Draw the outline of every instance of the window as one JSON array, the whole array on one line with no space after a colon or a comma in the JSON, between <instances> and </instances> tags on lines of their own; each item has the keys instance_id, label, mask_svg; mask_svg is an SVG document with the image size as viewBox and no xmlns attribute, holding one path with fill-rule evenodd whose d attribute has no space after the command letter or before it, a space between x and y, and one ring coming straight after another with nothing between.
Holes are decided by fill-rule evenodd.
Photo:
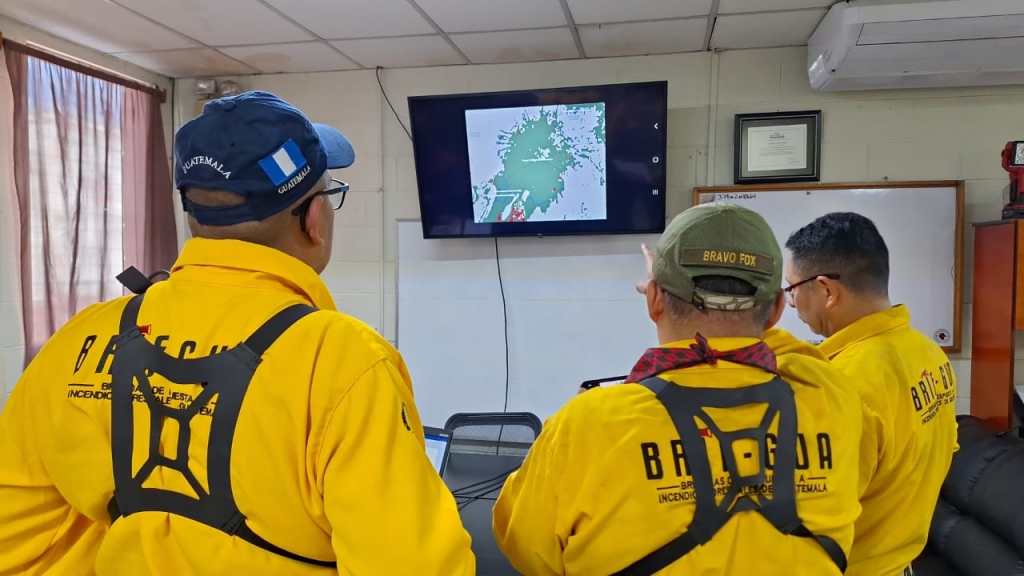
<instances>
[{"instance_id":1,"label":"window","mask_svg":"<svg viewBox=\"0 0 1024 576\"><path fill-rule=\"evenodd\" d=\"M92 304L124 294L115 276L130 264L147 271L170 267L176 249L170 179L160 108L162 94L76 62L5 40L3 45L14 98L13 116L15 183L21 252L19 263L26 360L30 359L48 338L77 312Z\"/></svg>"},{"instance_id":2,"label":"window","mask_svg":"<svg viewBox=\"0 0 1024 576\"><path fill-rule=\"evenodd\" d=\"M26 58L28 206L29 243L23 249L28 258L31 277L31 318L43 320L34 327L28 345L37 348L71 316L90 304L123 294L114 276L123 269L122 229L121 132L125 87L30 56Z\"/></svg>"}]
</instances>

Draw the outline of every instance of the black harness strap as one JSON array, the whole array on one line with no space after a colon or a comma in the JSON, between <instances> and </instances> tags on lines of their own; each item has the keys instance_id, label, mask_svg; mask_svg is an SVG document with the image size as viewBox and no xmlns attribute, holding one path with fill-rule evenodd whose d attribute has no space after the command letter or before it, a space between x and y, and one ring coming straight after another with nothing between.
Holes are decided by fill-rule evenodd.
<instances>
[{"instance_id":1,"label":"black harness strap","mask_svg":"<svg viewBox=\"0 0 1024 576\"><path fill-rule=\"evenodd\" d=\"M244 344L256 357L261 357L266 351L277 339L282 334L293 324L305 316L315 311L312 307L301 304L296 304L280 311L270 318L246 339Z\"/></svg>"},{"instance_id":2,"label":"black harness strap","mask_svg":"<svg viewBox=\"0 0 1024 576\"><path fill-rule=\"evenodd\" d=\"M143 337L137 325L142 294L130 299L122 312L119 335L115 339L111 391L112 456L116 491L108 506L112 521L142 511L161 511L186 517L240 538L270 552L295 560L323 567L336 567L336 562L307 558L271 544L251 530L238 508L233 496L230 479L231 451L235 428L245 394L263 354L290 326L316 309L303 304L293 305L275 314L241 344L223 352L202 358L184 359L171 357ZM207 449L207 490L188 466L191 432L190 421L206 407L211 415L211 426ZM200 384L204 389L187 405L173 409L160 401L148 380L155 372L174 384ZM138 472L133 474L134 403L136 392L141 394L150 415L148 456ZM143 487L143 483L159 465L178 471L187 481L195 496L168 490ZM167 418L177 421L179 434L175 459L160 454L160 437Z\"/></svg>"},{"instance_id":3,"label":"black harness strap","mask_svg":"<svg viewBox=\"0 0 1024 576\"><path fill-rule=\"evenodd\" d=\"M655 376L639 383L654 392L667 411L680 437L692 477L695 496L695 512L690 524L684 533L616 574L620 576L635 576L655 574L710 540L737 512L758 511L782 534L811 538L817 541L841 571L845 572L847 565L845 553L834 540L826 536L812 534L802 523L797 514L795 492L797 417L793 393L788 384L777 376L767 383L736 389L693 388L678 386ZM706 412L705 408L734 408L753 404L764 404L768 406L758 427L726 432L720 429ZM700 420L718 440L723 463L730 477L730 486L720 503L716 502L714 482L705 442L694 420ZM758 472L741 477L733 446L736 441L753 440L758 449ZM774 492L771 500L758 495L757 488L766 484L767 450L765 440L772 423L778 420L772 483ZM753 494L745 493L744 489L753 489Z\"/></svg>"},{"instance_id":4,"label":"black harness strap","mask_svg":"<svg viewBox=\"0 0 1024 576\"><path fill-rule=\"evenodd\" d=\"M814 538L839 568L841 573L845 573L847 569L847 558L844 552L837 542L833 539L823 535L816 535L812 533L801 523L799 527L791 534L795 536Z\"/></svg>"},{"instance_id":5,"label":"black harness strap","mask_svg":"<svg viewBox=\"0 0 1024 576\"><path fill-rule=\"evenodd\" d=\"M138 294L129 300L122 312L119 323L119 335L123 335L137 327L138 317L143 298L143 294Z\"/></svg>"},{"instance_id":6,"label":"black harness strap","mask_svg":"<svg viewBox=\"0 0 1024 576\"><path fill-rule=\"evenodd\" d=\"M302 556L283 549L267 541L254 532L243 519L234 535L256 546L265 550L290 559L306 563L329 568L336 568L338 564L334 561L322 561Z\"/></svg>"}]
</instances>

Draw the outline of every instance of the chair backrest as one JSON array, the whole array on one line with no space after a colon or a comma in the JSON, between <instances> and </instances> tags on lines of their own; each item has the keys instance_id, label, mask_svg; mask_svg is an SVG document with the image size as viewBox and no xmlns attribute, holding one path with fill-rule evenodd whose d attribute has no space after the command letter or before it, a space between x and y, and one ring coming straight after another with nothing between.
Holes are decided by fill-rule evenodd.
<instances>
[{"instance_id":1,"label":"chair backrest","mask_svg":"<svg viewBox=\"0 0 1024 576\"><path fill-rule=\"evenodd\" d=\"M533 430L535 437L540 434L542 427L541 421L535 414L527 412L492 412L488 413L456 413L447 420L445 428L449 430L459 427L478 425L520 425L528 427Z\"/></svg>"},{"instance_id":2,"label":"chair backrest","mask_svg":"<svg viewBox=\"0 0 1024 576\"><path fill-rule=\"evenodd\" d=\"M513 413L456 413L448 419L444 427L452 434L453 447L458 446L465 452L474 452L473 447L491 452L488 448L493 447L494 454L501 455L503 446L507 452L524 456L529 447L540 433L542 428L541 422L536 415L526 412L517 412Z\"/></svg>"},{"instance_id":3,"label":"chair backrest","mask_svg":"<svg viewBox=\"0 0 1024 576\"><path fill-rule=\"evenodd\" d=\"M458 413L448 419L444 428L452 435L448 462L443 478L455 495L465 527L472 537L472 546L477 559L477 574L481 576L500 576L517 574L498 549L491 528L491 510L506 476L520 465L541 430L541 422L536 415L529 413Z\"/></svg>"}]
</instances>

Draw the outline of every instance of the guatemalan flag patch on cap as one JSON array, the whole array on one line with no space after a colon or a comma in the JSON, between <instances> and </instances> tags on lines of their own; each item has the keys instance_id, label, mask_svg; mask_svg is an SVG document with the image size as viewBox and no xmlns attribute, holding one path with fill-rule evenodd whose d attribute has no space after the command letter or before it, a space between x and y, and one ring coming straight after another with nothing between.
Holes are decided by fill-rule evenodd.
<instances>
[{"instance_id":1,"label":"guatemalan flag patch on cap","mask_svg":"<svg viewBox=\"0 0 1024 576\"><path fill-rule=\"evenodd\" d=\"M270 179L274 186L279 186L290 179L309 163L301 152L298 146L292 139L288 139L278 150L258 162L260 167Z\"/></svg>"}]
</instances>

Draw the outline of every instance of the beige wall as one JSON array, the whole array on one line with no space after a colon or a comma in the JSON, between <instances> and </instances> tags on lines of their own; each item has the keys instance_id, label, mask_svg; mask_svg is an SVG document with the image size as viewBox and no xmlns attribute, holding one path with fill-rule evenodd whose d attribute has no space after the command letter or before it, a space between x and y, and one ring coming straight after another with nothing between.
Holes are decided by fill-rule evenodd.
<instances>
[{"instance_id":1,"label":"beige wall","mask_svg":"<svg viewBox=\"0 0 1024 576\"><path fill-rule=\"evenodd\" d=\"M650 80L669 80L668 216L688 207L693 185L732 183L733 115L737 113L819 108L823 110L823 182L923 179L963 179L967 181L966 222L999 219L1006 177L999 164L998 152L1007 140L1024 137L1024 124L1018 115L1024 87L825 94L810 91L806 81L804 48L777 49L524 64L464 66L392 70L384 71L384 85L403 122L408 122L405 97L413 95L515 89ZM314 120L333 122L353 137L361 167L342 176L352 181L354 191L339 220L336 253L325 278L341 307L379 328L391 340L395 335L395 289L396 219L418 219L419 213L411 144L380 96L371 71L314 74L238 77L244 88L277 90L303 108ZM961 382L961 411L966 411L969 391L971 227L965 229L964 352L953 359ZM196 111L191 81L178 81L178 119L191 117Z\"/></svg>"},{"instance_id":2,"label":"beige wall","mask_svg":"<svg viewBox=\"0 0 1024 576\"><path fill-rule=\"evenodd\" d=\"M14 194L7 186L6 166L0 166L0 408L13 387L21 371L24 350L20 319L20 295L17 281L17 248L13 232ZM0 16L0 32L7 38L22 42L31 41L157 85L169 92L173 85L171 80L120 60L57 38L16 21ZM168 144L172 133L171 105L168 101L163 107L164 125ZM5 90L10 98L9 83L0 88ZM0 140L0 152L5 147ZM0 156L11 157L9 152Z\"/></svg>"}]
</instances>

